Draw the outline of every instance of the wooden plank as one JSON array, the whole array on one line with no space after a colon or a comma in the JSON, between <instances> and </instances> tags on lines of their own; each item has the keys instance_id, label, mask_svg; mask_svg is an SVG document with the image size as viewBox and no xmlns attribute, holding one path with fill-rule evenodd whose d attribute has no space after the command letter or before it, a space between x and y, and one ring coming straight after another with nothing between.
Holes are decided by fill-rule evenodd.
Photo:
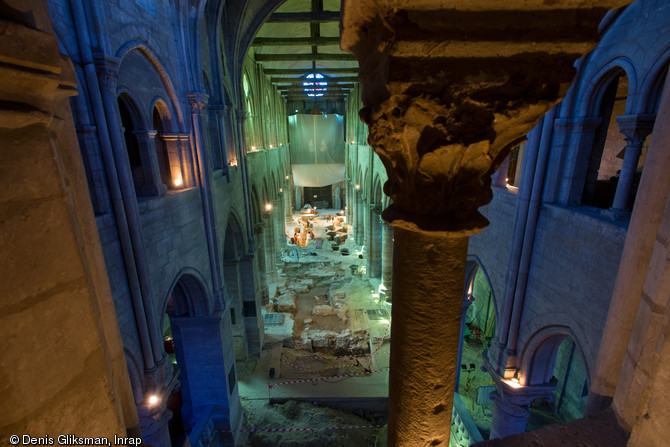
<instances>
[{"instance_id":1,"label":"wooden plank","mask_svg":"<svg viewBox=\"0 0 670 447\"><path fill-rule=\"evenodd\" d=\"M298 84L302 85L302 83L308 81L303 77L296 78L288 77L271 77L270 82L275 84L280 83L287 83ZM358 82L358 77L329 77L324 79L329 83L347 83ZM303 71L303 73L307 73L307 71Z\"/></svg>"},{"instance_id":2,"label":"wooden plank","mask_svg":"<svg viewBox=\"0 0 670 447\"><path fill-rule=\"evenodd\" d=\"M295 38L293 37L271 38L258 37L253 41L252 46L281 46L310 45L308 46L316 45L320 46L333 45L339 45L339 37L320 37L316 38L306 37Z\"/></svg>"},{"instance_id":3,"label":"wooden plank","mask_svg":"<svg viewBox=\"0 0 670 447\"><path fill-rule=\"evenodd\" d=\"M341 68L317 68L316 71L322 74L357 74L359 69L355 67L343 67ZM268 75L303 75L309 72L311 70L299 69L264 69L264 73Z\"/></svg>"},{"instance_id":4,"label":"wooden plank","mask_svg":"<svg viewBox=\"0 0 670 447\"><path fill-rule=\"evenodd\" d=\"M265 23L276 23L305 22L315 22L319 23L328 22L339 22L340 18L340 11L315 11L313 12L298 12L276 13L272 14Z\"/></svg>"},{"instance_id":5,"label":"wooden plank","mask_svg":"<svg viewBox=\"0 0 670 447\"><path fill-rule=\"evenodd\" d=\"M329 60L334 61L356 61L357 59L352 55L348 53L338 53L332 54L318 53L314 54L310 53L304 54L256 54L254 59L258 62L269 61L316 61L318 60L325 61Z\"/></svg>"}]
</instances>

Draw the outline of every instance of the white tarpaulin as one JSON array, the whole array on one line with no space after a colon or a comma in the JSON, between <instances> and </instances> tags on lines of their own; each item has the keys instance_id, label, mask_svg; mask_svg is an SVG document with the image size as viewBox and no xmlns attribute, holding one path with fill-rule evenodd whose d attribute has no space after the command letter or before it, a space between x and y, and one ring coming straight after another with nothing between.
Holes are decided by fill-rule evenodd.
<instances>
[{"instance_id":1,"label":"white tarpaulin","mask_svg":"<svg viewBox=\"0 0 670 447\"><path fill-rule=\"evenodd\" d=\"M319 115L297 114L288 117L291 143L290 147L294 184L298 186L320 187L329 185L343 181L345 177L344 156L344 140L343 117L335 114Z\"/></svg>"}]
</instances>

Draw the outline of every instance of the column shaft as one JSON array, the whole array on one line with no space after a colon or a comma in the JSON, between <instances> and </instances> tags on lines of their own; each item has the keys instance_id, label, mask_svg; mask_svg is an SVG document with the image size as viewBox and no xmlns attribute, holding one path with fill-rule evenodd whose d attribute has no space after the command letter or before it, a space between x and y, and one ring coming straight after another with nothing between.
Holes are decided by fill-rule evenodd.
<instances>
[{"instance_id":1,"label":"column shaft","mask_svg":"<svg viewBox=\"0 0 670 447\"><path fill-rule=\"evenodd\" d=\"M393 262L393 239L394 231L392 226L382 221L382 273L381 271L382 279L382 290L388 302L392 294Z\"/></svg>"},{"instance_id":2,"label":"column shaft","mask_svg":"<svg viewBox=\"0 0 670 447\"><path fill-rule=\"evenodd\" d=\"M391 344L389 403L388 445L401 447L422 445L447 446L449 442L449 431L452 408L461 315L463 282L465 270L468 236L452 236L445 232L424 233L396 227L395 232L393 277L394 303L392 313L394 338L403 342Z\"/></svg>"}]
</instances>

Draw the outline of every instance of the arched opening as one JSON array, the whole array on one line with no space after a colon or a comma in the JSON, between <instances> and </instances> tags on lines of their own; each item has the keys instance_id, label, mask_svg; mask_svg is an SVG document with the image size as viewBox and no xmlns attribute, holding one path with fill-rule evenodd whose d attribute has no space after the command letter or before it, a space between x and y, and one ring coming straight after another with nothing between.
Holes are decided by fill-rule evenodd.
<instances>
[{"instance_id":1,"label":"arched opening","mask_svg":"<svg viewBox=\"0 0 670 447\"><path fill-rule=\"evenodd\" d=\"M583 417L586 408L589 386L589 373L581 349L566 329L545 338L532 354L527 373L521 379L525 385L548 385L555 386L550 397L534 399L530 407L531 412L527 425L526 432L542 428L554 423L569 421Z\"/></svg>"},{"instance_id":2,"label":"arched opening","mask_svg":"<svg viewBox=\"0 0 670 447\"><path fill-rule=\"evenodd\" d=\"M625 114L628 94L628 78L622 69L613 75L606 85L602 94L597 114L600 119L600 123L596 131L585 179L585 184L582 196L582 204L607 209L612 206L616 192L617 185L623 162L626 145L624 135L620 132L616 117ZM640 182L638 177L635 184Z\"/></svg>"},{"instance_id":3,"label":"arched opening","mask_svg":"<svg viewBox=\"0 0 670 447\"><path fill-rule=\"evenodd\" d=\"M118 104L123 132L135 189L138 194L145 183L144 169L138 139L134 132L139 129L136 123L138 122L136 110L131 101L125 94L118 97Z\"/></svg>"},{"instance_id":4,"label":"arched opening","mask_svg":"<svg viewBox=\"0 0 670 447\"><path fill-rule=\"evenodd\" d=\"M490 375L481 370L483 352L490 346L491 340L495 332L496 318L492 287L488 276L477 260L472 259L467 262L466 271L467 273L463 301L463 311L461 323L461 336L457 377L457 392L455 397L467 411L484 439L488 438L491 428L493 402L489 399L489 394L496 390Z\"/></svg>"},{"instance_id":5,"label":"arched opening","mask_svg":"<svg viewBox=\"0 0 670 447\"><path fill-rule=\"evenodd\" d=\"M196 425L211 419L215 425L220 421L224 422L217 436L230 437L230 424L242 416L237 404L237 384L229 381L231 377L236 378L234 362L226 362L230 348L227 341L226 328L230 321L219 315L210 315L208 294L198 274L182 273L175 282L166 300L163 324L165 349L171 361L176 364L179 372L179 382L168 399L168 407L173 413L173 417L169 424L172 445L183 445L182 437L189 435Z\"/></svg>"}]
</instances>

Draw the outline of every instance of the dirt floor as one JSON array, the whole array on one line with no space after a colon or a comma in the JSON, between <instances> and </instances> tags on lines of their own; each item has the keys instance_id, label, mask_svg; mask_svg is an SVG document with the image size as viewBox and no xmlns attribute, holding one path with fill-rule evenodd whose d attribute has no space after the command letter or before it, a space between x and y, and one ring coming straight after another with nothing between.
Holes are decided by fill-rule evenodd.
<instances>
[{"instance_id":1,"label":"dirt floor","mask_svg":"<svg viewBox=\"0 0 670 447\"><path fill-rule=\"evenodd\" d=\"M310 403L289 400L284 403L270 404L265 401L242 401L245 410L247 427L256 429L261 428L312 428L366 426L383 425L387 422L383 419L367 418L345 411L314 405ZM374 447L380 427L325 430L292 431L286 432L259 432L241 435L239 444L254 447L311 447L315 446L368 447Z\"/></svg>"},{"instance_id":2,"label":"dirt floor","mask_svg":"<svg viewBox=\"0 0 670 447\"><path fill-rule=\"evenodd\" d=\"M307 240L307 246L287 245L282 254L283 265L275 282L270 285L271 300L264 312L282 315L280 326L267 326L263 351L260 358L238 363L240 394L245 412L247 429L278 428L314 428L340 426L385 424L384 420L366 418L349 412L306 403L334 397L348 399L358 396L387 396L388 384L385 380L391 332L390 307L377 293L379 282L364 275L366 260L349 236L351 229L344 226L337 233L329 228L333 222L327 209L323 215L310 219L310 230L315 237ZM485 341L472 337L465 338L458 393L485 440L489 436L493 408L487 394L494 389L491 377L481 369ZM318 430L244 434L240 445L260 446L374 446L378 434L380 445L385 445L385 430L366 428L340 430ZM528 431L559 421L546 403L538 402L531 410ZM319 378L317 383L299 384L268 390L273 382ZM305 223L304 219L294 215L293 222L287 222L288 232ZM353 373L355 378L321 381L323 377L342 376ZM337 242L329 239L334 234L342 242L335 251L330 247ZM298 398L303 401L290 400L282 404L268 404L271 397L273 401ZM365 377L369 371L374 373L370 378ZM359 382L360 378L373 382Z\"/></svg>"}]
</instances>

